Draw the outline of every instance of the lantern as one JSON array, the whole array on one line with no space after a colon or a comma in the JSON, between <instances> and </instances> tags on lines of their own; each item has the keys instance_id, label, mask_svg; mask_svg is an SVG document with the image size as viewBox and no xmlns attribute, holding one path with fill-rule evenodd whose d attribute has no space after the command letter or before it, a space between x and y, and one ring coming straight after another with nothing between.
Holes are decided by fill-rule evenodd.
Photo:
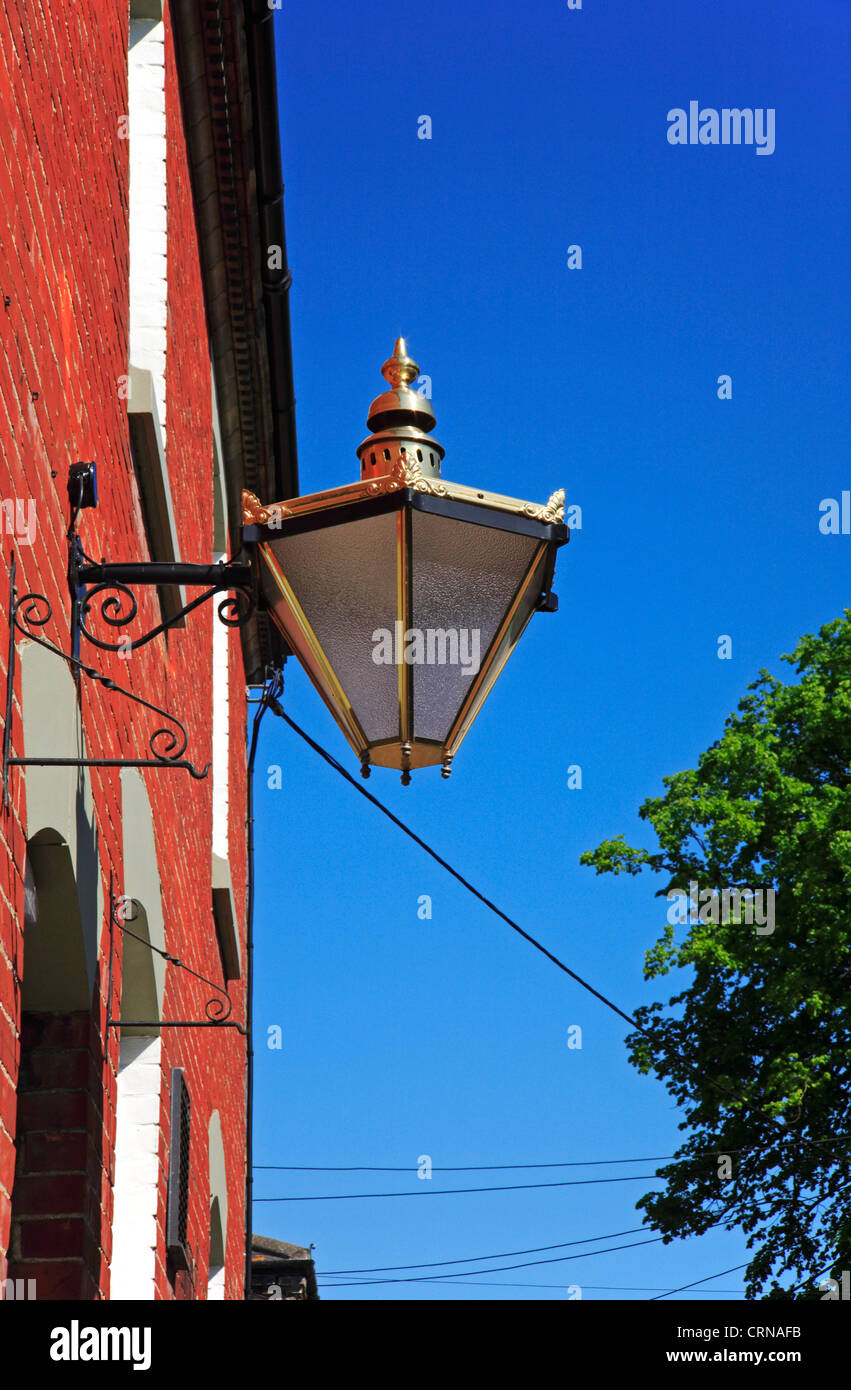
<instances>
[{"instance_id":1,"label":"lantern","mask_svg":"<svg viewBox=\"0 0 851 1390\"><path fill-rule=\"evenodd\" d=\"M564 522L564 491L556 492L546 504L537 505L446 481L440 476L444 449L429 433L436 423L430 400L412 388L420 370L399 338L393 355L381 368L389 388L372 403L367 423L372 432L359 447L361 481L267 506L249 493L243 493L244 538L257 546L264 599L274 620L359 758L365 776L372 765L399 769L406 785L412 770L438 764L448 777L452 760L534 612L558 607L551 590L556 550L570 538Z\"/></svg>"}]
</instances>

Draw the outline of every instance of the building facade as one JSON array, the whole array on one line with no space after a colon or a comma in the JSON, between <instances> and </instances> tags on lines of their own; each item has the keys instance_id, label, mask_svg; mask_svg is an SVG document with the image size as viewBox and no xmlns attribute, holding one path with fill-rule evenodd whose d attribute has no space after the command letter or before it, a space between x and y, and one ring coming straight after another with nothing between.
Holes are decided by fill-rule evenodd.
<instances>
[{"instance_id":1,"label":"building facade","mask_svg":"<svg viewBox=\"0 0 851 1390\"><path fill-rule=\"evenodd\" d=\"M262 612L235 628L218 622L218 599L177 615L201 591L174 583L135 589L136 616L125 593L104 616L99 596L84 620L88 630L113 651L77 635L68 581L69 533L96 560L214 563L239 556L242 489L278 499L297 493L286 255L271 10L263 0L77 0L73 7L0 0L0 640L5 799L0 818L0 1275L6 1294L44 1299L240 1299L244 1296L246 1143L246 692L283 653ZM74 514L68 469L80 460L97 462L98 501ZM137 638L169 620L175 624L137 648Z\"/></svg>"}]
</instances>

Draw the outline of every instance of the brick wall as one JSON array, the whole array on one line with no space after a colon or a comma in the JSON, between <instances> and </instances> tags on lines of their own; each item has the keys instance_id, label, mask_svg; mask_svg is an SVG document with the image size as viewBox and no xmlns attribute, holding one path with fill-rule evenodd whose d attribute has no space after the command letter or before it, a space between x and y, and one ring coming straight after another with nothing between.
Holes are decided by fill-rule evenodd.
<instances>
[{"instance_id":1,"label":"brick wall","mask_svg":"<svg viewBox=\"0 0 851 1390\"><path fill-rule=\"evenodd\" d=\"M89 1012L82 1011L64 1015L24 1013L20 1025L25 1059L18 1078L17 1129L19 1137L15 1178L15 1219L10 1233L9 1278L34 1279L38 1298L85 1299L96 1297L101 1274L101 1246L109 1230L102 1231L101 1205L109 1206L109 1185L103 1173L103 1060Z\"/></svg>"},{"instance_id":2,"label":"brick wall","mask_svg":"<svg viewBox=\"0 0 851 1390\"><path fill-rule=\"evenodd\" d=\"M67 651L69 611L66 580L67 468L76 459L98 460L100 506L82 514L79 530L88 553L110 559L149 558L139 553L140 505L129 449L127 406L119 385L128 368L128 150L118 122L127 109L128 8L111 0L77 0L73 8L0 0L0 422L0 498L32 499L38 524L31 547L0 534L0 694L5 690L11 550L18 556L18 589L45 592L54 610L43 634ZM183 560L210 562L213 526L210 372L203 294L170 20L165 16L168 217L167 464ZM228 1178L226 1297L241 1297L244 1160L244 1041L234 1029L164 1029L157 1297L173 1297L164 1251L170 1067L183 1066L192 1099L192 1176L188 1236L195 1268L178 1282L180 1296L205 1297L209 1231L208 1122L213 1109L221 1116ZM83 1297L108 1296L118 1042L114 1031L105 1039L108 931L103 920L92 1005L85 1197L81 1199L78 1168L51 1182L56 1196L42 1199L39 1176L51 1135L26 1124L15 1199L23 1240L33 1256L40 1200L72 1206L71 1216L46 1211L41 1251L51 1247L49 1221L56 1222L55 1259L85 1231ZM31 1051L32 1088L17 1094L20 1055L26 811L23 774L12 776L12 806L0 819L0 1252L8 1249L19 1115L35 1114L38 1088L58 1090L63 1050ZM221 981L210 894L211 784L177 771L144 772L155 823L167 948L199 973ZM139 650L128 660L87 647L83 658L147 699L174 711L188 729L187 756L199 767L212 759L212 604L191 615L186 627ZM144 757L155 720L127 701L85 681L81 704L90 756ZM237 633L231 639L231 862L241 933L244 896L244 679ZM121 794L118 770L91 769L104 899L111 871L122 884ZM203 1018L206 995L199 982L168 966L162 1018ZM160 620L155 596L142 593L133 635ZM12 723L15 754L23 755L19 672ZM116 943L112 1011L121 1009L121 940ZM234 1019L244 1016L242 981L231 986ZM68 1078L83 1063L67 1052ZM82 1222L79 1230L59 1232L64 1220Z\"/></svg>"}]
</instances>

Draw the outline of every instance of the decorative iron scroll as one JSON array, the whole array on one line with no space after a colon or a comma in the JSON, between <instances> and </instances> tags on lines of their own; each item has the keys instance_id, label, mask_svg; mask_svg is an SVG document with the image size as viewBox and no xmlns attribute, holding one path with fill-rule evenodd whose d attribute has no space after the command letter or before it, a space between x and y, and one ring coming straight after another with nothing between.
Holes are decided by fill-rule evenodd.
<instances>
[{"instance_id":1,"label":"decorative iron scroll","mask_svg":"<svg viewBox=\"0 0 851 1390\"><path fill-rule=\"evenodd\" d=\"M218 608L219 620L227 626L242 626L249 620L255 608L255 598L250 567L233 561L209 565L149 562L109 564L95 562L86 554L78 537L72 538L69 562L69 581L74 602L74 630L101 650L127 653L143 646L178 623L216 594L228 590L237 591L223 599ZM95 611L108 626L126 628L138 616L138 604L132 586L185 585L205 586L205 591L140 637L132 640L125 635L118 643L105 640L90 630L87 620Z\"/></svg>"},{"instance_id":2,"label":"decorative iron scroll","mask_svg":"<svg viewBox=\"0 0 851 1390\"><path fill-rule=\"evenodd\" d=\"M190 974L217 993L205 1002L204 1008L206 1016L205 1020L129 1020L107 1016L107 1032L110 1027L195 1027L226 1026L234 1028L245 1035L246 1030L241 1024L230 1020L233 1002L225 989L187 965L179 958L154 945L149 941L130 930L126 923L134 921L138 918L142 905L137 900L125 895L115 897L112 874L110 880L110 928L109 991L110 1007L112 996L113 931L115 927L171 964Z\"/></svg>"},{"instance_id":3,"label":"decorative iron scroll","mask_svg":"<svg viewBox=\"0 0 851 1390\"><path fill-rule=\"evenodd\" d=\"M179 622L187 615L223 589L223 585L216 585L210 588L139 638L132 640L125 638L118 642L108 642L96 636L87 626L86 619L95 606L96 599L101 598L100 618L112 627L125 627L134 620L138 613L138 605L134 594L126 583L114 579L101 582L87 589L79 607L79 630L84 637L99 649L114 652L130 652L143 646ZM219 621L228 626L242 626L250 619L255 607L254 596L241 587L237 594L227 596L218 606Z\"/></svg>"},{"instance_id":4,"label":"decorative iron scroll","mask_svg":"<svg viewBox=\"0 0 851 1390\"><path fill-rule=\"evenodd\" d=\"M192 763L182 758L188 744L188 736L184 725L174 715L122 686L96 669L64 653L51 643L38 636L31 630L33 626L44 626L52 615L51 605L44 595L27 592L14 603L13 624L17 630L66 661L80 672L109 690L123 695L166 719L174 727L162 726L154 730L149 737L149 748L155 762L186 768L195 779L204 779L209 769L209 762L200 773ZM44 606L43 616L39 611L39 604Z\"/></svg>"},{"instance_id":5,"label":"decorative iron scroll","mask_svg":"<svg viewBox=\"0 0 851 1390\"><path fill-rule=\"evenodd\" d=\"M33 592L18 595L15 587L16 565L13 558L10 577L10 615L7 657L6 719L3 736L3 806L9 806L9 769L16 766L133 767L169 768L185 770L198 781L208 776L210 762L200 770L184 756L188 741L187 729L175 715L138 695L96 669L57 647L37 632L52 618L52 606L45 595ZM11 752L11 735L16 657L15 634L20 633L66 662L75 672L151 711L167 722L154 729L147 740L150 757L139 759L111 758L12 757Z\"/></svg>"}]
</instances>

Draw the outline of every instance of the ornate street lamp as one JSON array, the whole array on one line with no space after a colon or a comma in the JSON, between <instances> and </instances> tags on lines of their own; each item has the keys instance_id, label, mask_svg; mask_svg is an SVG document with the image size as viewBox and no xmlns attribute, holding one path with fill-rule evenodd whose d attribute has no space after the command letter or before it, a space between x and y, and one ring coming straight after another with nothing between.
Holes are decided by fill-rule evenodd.
<instances>
[{"instance_id":1,"label":"ornate street lamp","mask_svg":"<svg viewBox=\"0 0 851 1390\"><path fill-rule=\"evenodd\" d=\"M372 764L399 769L406 785L412 769L440 764L446 778L457 750L533 614L558 608L551 589L556 552L570 537L564 522L564 491L557 491L544 505L526 502L442 480L443 447L429 433L436 421L429 399L411 388L420 373L400 337L382 371L390 387L373 401L367 420L372 433L358 447L361 481L265 506L251 493L243 492L245 558L215 565L135 561L95 561L86 555L76 529L79 512L98 506L94 463L75 463L70 470L69 583L72 600L71 652L66 653L40 635L52 612L45 595L17 592L14 563L10 576L10 615L2 769L3 799L8 805L10 768L29 764L184 769L197 778L207 775L185 758L186 730L174 715L147 702L81 660L81 640L123 655L148 643L217 595L221 621L238 626L250 618L259 587L272 617L359 757L364 777ZM75 671L141 704L166 720L149 738L149 756L137 759L12 757L11 741L16 631L50 649ZM96 611L108 628L125 628L139 613L134 588L166 585L199 588L204 591L141 636L111 641L91 628Z\"/></svg>"},{"instance_id":2,"label":"ornate street lamp","mask_svg":"<svg viewBox=\"0 0 851 1390\"><path fill-rule=\"evenodd\" d=\"M244 540L257 548L262 593L273 618L359 758L366 777L371 764L399 769L406 785L412 769L441 764L445 778L460 745L534 612L558 608L551 590L556 550L569 539L561 490L541 506L446 481L440 477L444 448L429 434L436 422L430 401L411 387L420 371L401 338L381 371L390 387L373 401L366 423L372 432L358 447L361 481L267 506L251 493L243 493Z\"/></svg>"}]
</instances>

